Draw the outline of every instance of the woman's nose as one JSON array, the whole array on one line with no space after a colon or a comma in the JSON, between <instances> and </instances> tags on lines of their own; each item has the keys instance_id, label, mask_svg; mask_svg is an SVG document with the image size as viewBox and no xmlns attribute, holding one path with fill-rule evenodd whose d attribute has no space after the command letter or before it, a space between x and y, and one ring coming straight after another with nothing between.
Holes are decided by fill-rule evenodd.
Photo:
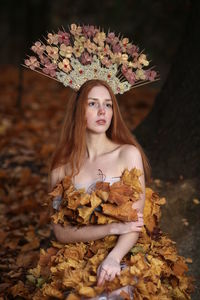
<instances>
[{"instance_id":1,"label":"woman's nose","mask_svg":"<svg viewBox=\"0 0 200 300\"><path fill-rule=\"evenodd\" d=\"M99 106L98 113L100 115L105 115L105 108L101 106L100 108Z\"/></svg>"}]
</instances>

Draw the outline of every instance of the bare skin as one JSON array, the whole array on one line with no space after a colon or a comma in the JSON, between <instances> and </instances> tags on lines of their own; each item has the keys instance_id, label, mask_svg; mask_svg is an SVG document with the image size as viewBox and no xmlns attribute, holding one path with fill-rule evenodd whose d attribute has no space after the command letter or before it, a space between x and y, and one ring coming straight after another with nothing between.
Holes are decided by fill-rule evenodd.
<instances>
[{"instance_id":1,"label":"bare skin","mask_svg":"<svg viewBox=\"0 0 200 300\"><path fill-rule=\"evenodd\" d=\"M88 105L86 111L87 126L86 135L87 152L81 169L78 175L74 177L74 183L86 185L99 179L99 168L106 177L119 177L125 168L130 169L136 167L144 172L141 155L138 149L132 145L119 145L108 139L106 132L110 125L112 118L112 102L108 90L103 86L96 86L88 93ZM139 233L142 229L143 223L143 212L145 197L145 182L144 175L140 175L140 181L142 186L143 192L140 196L140 200L133 204L133 208L138 210L138 222L115 223L104 225L96 225L86 226L77 230L76 227L68 226L64 228L57 224L52 224L55 235L58 241L62 243L84 242L99 239L112 234L120 235L115 246L97 269L98 285L103 285L106 280L113 280L115 276L120 274L120 262L123 258L138 240ZM53 170L51 174L51 186L52 188L68 173L66 165Z\"/></svg>"}]
</instances>

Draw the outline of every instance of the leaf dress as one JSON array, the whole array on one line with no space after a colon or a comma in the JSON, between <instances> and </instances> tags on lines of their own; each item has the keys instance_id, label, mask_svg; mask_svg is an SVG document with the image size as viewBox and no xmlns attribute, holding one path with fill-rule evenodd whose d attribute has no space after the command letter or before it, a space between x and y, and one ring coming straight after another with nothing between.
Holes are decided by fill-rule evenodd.
<instances>
[{"instance_id":1,"label":"leaf dress","mask_svg":"<svg viewBox=\"0 0 200 300\"><path fill-rule=\"evenodd\" d=\"M116 244L118 236L110 235L96 241L62 244L52 240L50 249L40 249L40 257L37 267L29 270L29 275L39 278L42 283L33 296L33 300L40 299L65 299L69 300L90 299L148 299L152 300L163 299L191 299L190 295L193 288L192 280L186 273L188 269L184 257L178 255L174 242L159 230L159 220L161 215L160 206L165 204L165 198L160 198L158 194L151 189L146 187L145 193L144 226L137 242L131 250L125 255L120 264L121 268L120 275L115 277L113 281L105 281L104 286L97 286L97 268ZM137 220L137 213L131 206L138 200L142 191L139 179L141 171L134 168L129 171L125 169L120 178L107 178L103 181L94 182L84 186L74 186L70 178L66 176L54 189L49 195L48 203L51 213L53 223L65 225L70 224L78 227L97 224L104 224Z\"/></svg>"}]
</instances>

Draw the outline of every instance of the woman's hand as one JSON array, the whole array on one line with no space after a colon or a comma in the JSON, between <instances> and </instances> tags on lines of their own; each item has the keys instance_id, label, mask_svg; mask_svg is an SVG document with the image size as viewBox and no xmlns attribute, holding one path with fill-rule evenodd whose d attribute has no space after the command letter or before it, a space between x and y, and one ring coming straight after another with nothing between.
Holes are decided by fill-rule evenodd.
<instances>
[{"instance_id":1,"label":"woman's hand","mask_svg":"<svg viewBox=\"0 0 200 300\"><path fill-rule=\"evenodd\" d=\"M139 232L141 231L144 224L143 219L143 214L139 212L138 213L138 221L132 222L127 222L121 223L123 222L118 223L114 223L110 224L111 226L110 234L114 234L119 235L128 233L133 232Z\"/></svg>"},{"instance_id":2,"label":"woman's hand","mask_svg":"<svg viewBox=\"0 0 200 300\"><path fill-rule=\"evenodd\" d=\"M105 259L99 266L97 270L98 285L103 285L107 279L107 281L112 281L115 277L116 275L120 275L120 270L121 270L120 266L120 262L119 262L114 258L113 258L108 255Z\"/></svg>"}]
</instances>

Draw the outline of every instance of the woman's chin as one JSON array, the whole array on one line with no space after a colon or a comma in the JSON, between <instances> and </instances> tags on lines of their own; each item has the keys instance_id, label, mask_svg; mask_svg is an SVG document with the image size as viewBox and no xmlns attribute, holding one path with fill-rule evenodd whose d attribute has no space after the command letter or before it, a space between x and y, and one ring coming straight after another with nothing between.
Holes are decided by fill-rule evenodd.
<instances>
[{"instance_id":1,"label":"woman's chin","mask_svg":"<svg viewBox=\"0 0 200 300\"><path fill-rule=\"evenodd\" d=\"M108 130L107 126L101 126L103 127L98 126L100 127L95 128L97 127L93 128L87 128L88 133L94 133L99 134L106 133L107 129Z\"/></svg>"}]
</instances>

